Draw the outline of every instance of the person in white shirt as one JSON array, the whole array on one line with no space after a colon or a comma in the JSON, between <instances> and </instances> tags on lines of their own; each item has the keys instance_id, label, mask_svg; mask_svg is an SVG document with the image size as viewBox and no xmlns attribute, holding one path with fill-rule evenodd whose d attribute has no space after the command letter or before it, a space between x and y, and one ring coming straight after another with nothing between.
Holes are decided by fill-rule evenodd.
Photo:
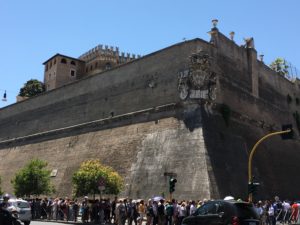
<instances>
[{"instance_id":1,"label":"person in white shirt","mask_svg":"<svg viewBox=\"0 0 300 225\"><path fill-rule=\"evenodd\" d=\"M267 209L268 215L268 224L271 225L276 225L275 213L273 205L269 202L268 203Z\"/></svg>"},{"instance_id":2,"label":"person in white shirt","mask_svg":"<svg viewBox=\"0 0 300 225\"><path fill-rule=\"evenodd\" d=\"M195 201L192 201L191 205L190 206L190 215L193 215L194 214L196 210Z\"/></svg>"},{"instance_id":3,"label":"person in white shirt","mask_svg":"<svg viewBox=\"0 0 300 225\"><path fill-rule=\"evenodd\" d=\"M284 201L282 204L283 208L283 223L287 223L289 220L291 213L291 206L289 202L288 201Z\"/></svg>"},{"instance_id":4,"label":"person in white shirt","mask_svg":"<svg viewBox=\"0 0 300 225\"><path fill-rule=\"evenodd\" d=\"M178 209L179 210L178 219L178 221L179 219L178 224L181 225L182 221L186 216L187 212L186 211L186 206L184 202L183 202Z\"/></svg>"}]
</instances>

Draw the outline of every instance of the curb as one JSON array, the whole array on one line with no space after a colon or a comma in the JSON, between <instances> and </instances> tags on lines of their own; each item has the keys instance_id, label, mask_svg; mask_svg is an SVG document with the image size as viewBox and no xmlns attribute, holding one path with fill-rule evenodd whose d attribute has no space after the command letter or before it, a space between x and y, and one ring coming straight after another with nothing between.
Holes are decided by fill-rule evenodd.
<instances>
[{"instance_id":1,"label":"curb","mask_svg":"<svg viewBox=\"0 0 300 225\"><path fill-rule=\"evenodd\" d=\"M94 222L83 223L79 221L76 222L72 221L56 220L50 220L44 219L46 220L40 219L35 219L30 221L43 222L51 222L65 224L71 224L78 225L76 224L85 225L100 225L100 223L92 223ZM115 225L112 223L110 224L104 224L107 225Z\"/></svg>"}]
</instances>

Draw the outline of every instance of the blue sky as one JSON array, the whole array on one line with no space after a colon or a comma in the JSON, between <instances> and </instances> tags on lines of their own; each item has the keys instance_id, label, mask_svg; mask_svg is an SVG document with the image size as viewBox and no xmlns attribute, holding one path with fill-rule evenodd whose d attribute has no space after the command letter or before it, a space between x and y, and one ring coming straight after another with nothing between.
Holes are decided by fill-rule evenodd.
<instances>
[{"instance_id":1,"label":"blue sky","mask_svg":"<svg viewBox=\"0 0 300 225\"><path fill-rule=\"evenodd\" d=\"M300 35L300 0L287 0L283 1L275 0L254 0L250 1L236 0L151 0L88 0L84 1L76 0L29 0L25 1L19 0L0 0L0 25L1 29L0 40L0 98L7 89L7 102L0 101L0 108L15 102L15 98L23 84L28 80L32 78L43 81L43 67L42 63L55 54L60 53L74 57L78 57L85 52L99 44L118 46L121 51L145 55L183 40L183 38L190 39L198 37L209 41L208 32L211 27L211 20L215 18L219 20L218 29L227 36L231 30L236 32L235 41L239 44L243 44L243 37L254 37L256 50L265 55L264 61L268 64L277 57L284 57L300 70L300 49L299 45Z\"/></svg>"}]
</instances>

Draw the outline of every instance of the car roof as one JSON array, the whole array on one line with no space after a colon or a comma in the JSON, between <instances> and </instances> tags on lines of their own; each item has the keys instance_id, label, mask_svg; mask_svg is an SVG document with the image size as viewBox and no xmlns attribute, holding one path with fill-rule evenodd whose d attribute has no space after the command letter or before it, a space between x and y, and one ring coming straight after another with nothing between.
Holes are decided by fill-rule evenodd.
<instances>
[{"instance_id":1,"label":"car roof","mask_svg":"<svg viewBox=\"0 0 300 225\"><path fill-rule=\"evenodd\" d=\"M222 199L218 200L212 200L207 202L222 202L230 204L246 204L251 205L253 204L245 201L242 201L238 200L240 201L234 200L225 200Z\"/></svg>"},{"instance_id":2,"label":"car roof","mask_svg":"<svg viewBox=\"0 0 300 225\"><path fill-rule=\"evenodd\" d=\"M12 202L29 202L23 199L10 199L7 201Z\"/></svg>"}]
</instances>

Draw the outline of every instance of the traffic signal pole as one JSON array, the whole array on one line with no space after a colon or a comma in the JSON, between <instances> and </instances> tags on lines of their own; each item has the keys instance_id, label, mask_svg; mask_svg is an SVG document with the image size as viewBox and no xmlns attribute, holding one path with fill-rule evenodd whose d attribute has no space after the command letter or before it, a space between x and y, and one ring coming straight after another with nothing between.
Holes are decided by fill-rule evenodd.
<instances>
[{"instance_id":1,"label":"traffic signal pole","mask_svg":"<svg viewBox=\"0 0 300 225\"><path fill-rule=\"evenodd\" d=\"M172 177L170 177L169 182L169 197L171 202L172 198L172 194L175 190L175 184L177 183L177 179L176 179Z\"/></svg>"},{"instance_id":2,"label":"traffic signal pole","mask_svg":"<svg viewBox=\"0 0 300 225\"><path fill-rule=\"evenodd\" d=\"M288 133L292 131L291 129L287 129L289 130L279 131L271 133L268 134L263 137L258 141L256 143L253 147L250 153L248 161L248 183L249 185L252 181L252 159L255 152L259 144L265 140L266 139L272 136ZM251 202L252 202L253 198L253 194L251 193L249 193L248 197L248 201Z\"/></svg>"}]
</instances>

